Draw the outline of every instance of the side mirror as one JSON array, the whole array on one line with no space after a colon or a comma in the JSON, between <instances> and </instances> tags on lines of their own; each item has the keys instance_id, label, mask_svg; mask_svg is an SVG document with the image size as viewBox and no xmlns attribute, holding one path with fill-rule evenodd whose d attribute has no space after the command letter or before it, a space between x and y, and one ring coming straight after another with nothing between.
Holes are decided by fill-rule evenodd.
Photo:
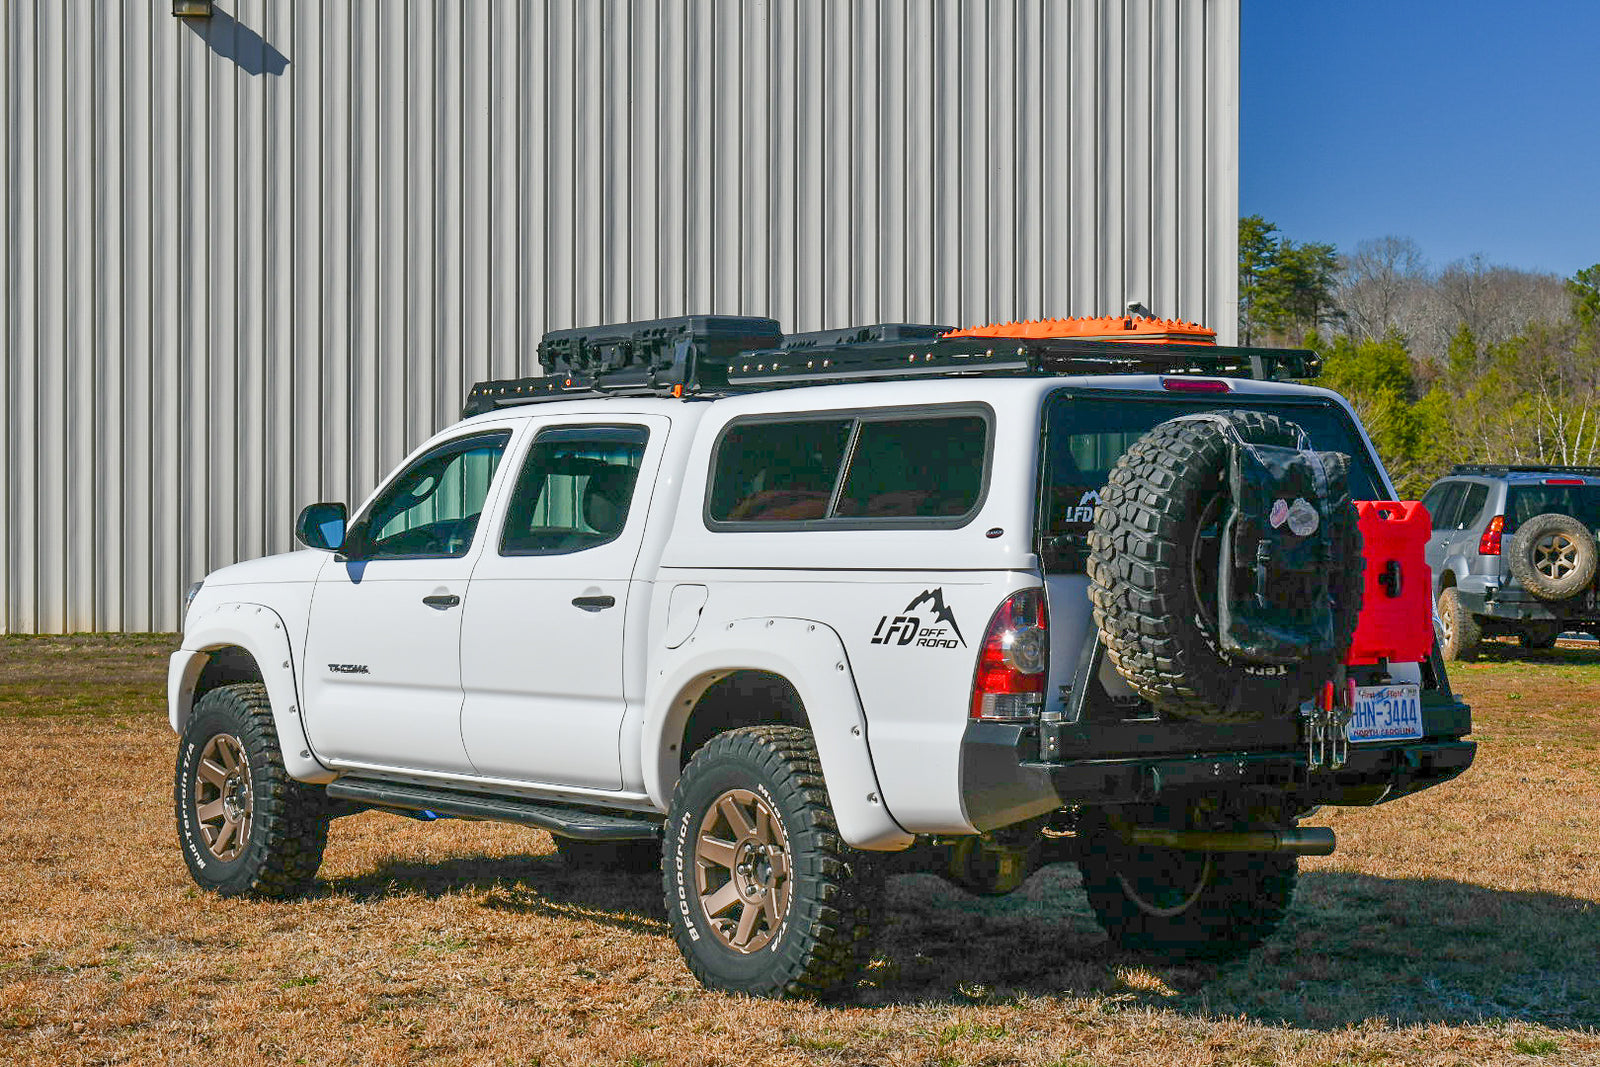
<instances>
[{"instance_id":1,"label":"side mirror","mask_svg":"<svg viewBox=\"0 0 1600 1067\"><path fill-rule=\"evenodd\" d=\"M295 538L309 548L333 551L340 549L345 543L348 513L345 503L320 502L308 505L300 513L295 524Z\"/></svg>"}]
</instances>

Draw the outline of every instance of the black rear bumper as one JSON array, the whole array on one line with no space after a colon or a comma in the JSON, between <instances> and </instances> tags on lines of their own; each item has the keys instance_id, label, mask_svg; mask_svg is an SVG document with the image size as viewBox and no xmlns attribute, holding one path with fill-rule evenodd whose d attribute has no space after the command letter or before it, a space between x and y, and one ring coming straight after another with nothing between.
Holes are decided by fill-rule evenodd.
<instances>
[{"instance_id":1,"label":"black rear bumper","mask_svg":"<svg viewBox=\"0 0 1600 1067\"><path fill-rule=\"evenodd\" d=\"M1570 625L1576 629L1585 629L1600 625L1600 598L1593 590L1566 600L1543 600L1514 585L1506 585L1483 592L1472 592L1458 588L1458 594L1469 612L1489 619L1512 622L1556 622Z\"/></svg>"},{"instance_id":2,"label":"black rear bumper","mask_svg":"<svg viewBox=\"0 0 1600 1067\"><path fill-rule=\"evenodd\" d=\"M1405 796L1455 778L1469 767L1477 750L1474 742L1450 738L1350 745L1347 762L1337 770L1325 767L1312 771L1305 748L1233 751L1225 750L1145 757L1118 756L1047 761L1039 759L1040 743L1038 726L971 722L963 740L962 787L969 820L980 830L994 829L1062 806L1148 803L1181 795L1260 790L1286 795L1301 805L1369 806Z\"/></svg>"}]
</instances>

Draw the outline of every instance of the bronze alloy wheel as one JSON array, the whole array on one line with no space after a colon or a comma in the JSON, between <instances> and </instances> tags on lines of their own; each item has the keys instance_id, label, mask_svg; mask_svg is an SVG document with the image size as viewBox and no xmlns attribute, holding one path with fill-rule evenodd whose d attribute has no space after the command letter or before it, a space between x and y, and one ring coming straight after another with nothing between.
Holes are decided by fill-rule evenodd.
<instances>
[{"instance_id":1,"label":"bronze alloy wheel","mask_svg":"<svg viewBox=\"0 0 1600 1067\"><path fill-rule=\"evenodd\" d=\"M213 736L204 747L195 774L194 801L197 821L206 846L215 858L225 862L237 859L248 844L253 814L253 799L250 767L241 740L232 734L220 733Z\"/></svg>"},{"instance_id":2,"label":"bronze alloy wheel","mask_svg":"<svg viewBox=\"0 0 1600 1067\"><path fill-rule=\"evenodd\" d=\"M1551 580L1561 580L1577 568L1577 543L1565 533L1554 531L1538 539L1533 546L1533 563L1536 570Z\"/></svg>"},{"instance_id":3,"label":"bronze alloy wheel","mask_svg":"<svg viewBox=\"0 0 1600 1067\"><path fill-rule=\"evenodd\" d=\"M695 845L697 891L708 926L726 947L743 954L755 953L774 939L788 914L791 894L790 853L783 827L766 800L751 790L733 789L725 792L712 804L701 822Z\"/></svg>"}]
</instances>

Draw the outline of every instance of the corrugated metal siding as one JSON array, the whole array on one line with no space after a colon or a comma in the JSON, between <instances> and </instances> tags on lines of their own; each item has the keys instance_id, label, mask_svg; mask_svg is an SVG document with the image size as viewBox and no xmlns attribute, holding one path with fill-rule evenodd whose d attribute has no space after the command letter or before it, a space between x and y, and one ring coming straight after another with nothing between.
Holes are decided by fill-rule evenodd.
<instances>
[{"instance_id":1,"label":"corrugated metal siding","mask_svg":"<svg viewBox=\"0 0 1600 1067\"><path fill-rule=\"evenodd\" d=\"M175 629L184 586L217 565L291 547L290 523L302 502L361 497L412 444L453 419L471 380L536 371L535 344L545 328L690 312L772 315L794 331L876 321L972 322L1113 311L1137 296L1159 312L1208 321L1230 340L1235 316L1238 0L764 0L477 0L237 0L207 24L175 20L166 0L6 4L3 26L0 330L6 345L0 401L0 630Z\"/></svg>"}]
</instances>

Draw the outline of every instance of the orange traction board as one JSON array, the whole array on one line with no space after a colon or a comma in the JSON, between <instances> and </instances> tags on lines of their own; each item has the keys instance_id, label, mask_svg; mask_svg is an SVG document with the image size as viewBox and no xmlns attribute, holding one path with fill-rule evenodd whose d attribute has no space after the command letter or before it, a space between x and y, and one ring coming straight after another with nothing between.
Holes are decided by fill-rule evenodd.
<instances>
[{"instance_id":1,"label":"orange traction board","mask_svg":"<svg viewBox=\"0 0 1600 1067\"><path fill-rule=\"evenodd\" d=\"M1173 319L1159 319L1142 316L1100 316L1034 320L983 325L948 331L942 337L988 337L1025 339L1066 338L1151 344L1215 344L1216 332L1199 324Z\"/></svg>"}]
</instances>

